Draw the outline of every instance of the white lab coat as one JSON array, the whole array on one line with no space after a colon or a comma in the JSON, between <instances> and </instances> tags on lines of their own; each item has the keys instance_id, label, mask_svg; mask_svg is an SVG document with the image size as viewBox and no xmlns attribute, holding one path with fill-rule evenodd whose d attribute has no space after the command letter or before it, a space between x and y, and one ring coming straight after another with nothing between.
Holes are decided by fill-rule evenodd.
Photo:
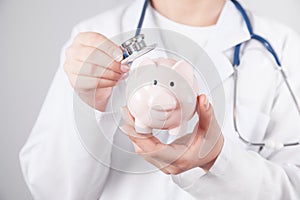
<instances>
[{"instance_id":1,"label":"white lab coat","mask_svg":"<svg viewBox=\"0 0 300 200\"><path fill-rule=\"evenodd\" d=\"M255 148L248 148L238 139L233 128L232 112L233 92L233 75L232 62L233 46L249 39L249 34L239 13L231 2L227 2L218 22L218 31L208 42L206 50L213 60L220 74L226 96L226 114L222 130L225 137L225 143L221 153L209 173L205 174L198 168L179 175L166 175L159 171L154 173L142 174L129 174L112 170L98 162L86 151L79 139L74 122L73 109L73 90L62 68L65 47L71 43L73 38L78 32L91 31L98 32L110 37L135 28L142 6L142 0L136 0L131 5L114 9L83 22L74 28L71 38L62 50L61 65L57 72L37 121L28 140L20 153L20 160L25 180L34 198L40 200L92 200L101 199L105 200L136 199L170 199L174 200L191 199L300 199L300 146L285 148L277 151L265 149L260 152ZM300 119L279 74L274 71L274 60L258 42L252 41L243 48L241 58L241 64L239 74L238 102L239 108L239 126L243 135L247 138L258 141L270 138L285 142L298 140L300 136ZM298 35L288 28L275 22L251 15L251 19L256 33L261 35L270 41L277 51L299 100L300 88L300 39ZM98 122L105 125L110 135L118 135L119 131L112 122L112 117L103 113ZM145 18L144 27L156 27L149 11ZM130 145L130 141L123 136L121 142ZM110 152L109 147L103 146L103 151ZM111 160L111 154L106 157Z\"/></svg>"}]
</instances>

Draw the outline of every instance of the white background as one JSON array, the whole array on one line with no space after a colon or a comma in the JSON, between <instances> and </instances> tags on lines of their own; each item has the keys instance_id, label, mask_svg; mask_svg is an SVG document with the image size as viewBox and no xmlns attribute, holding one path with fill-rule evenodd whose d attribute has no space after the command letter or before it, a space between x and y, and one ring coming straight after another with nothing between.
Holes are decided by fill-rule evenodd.
<instances>
[{"instance_id":1,"label":"white background","mask_svg":"<svg viewBox=\"0 0 300 200\"><path fill-rule=\"evenodd\" d=\"M28 136L40 109L50 83L58 66L60 48L67 39L70 33L71 28L80 20L94 15L121 3L131 2L128 0L47 0L0 0L0 89L1 93L0 104L0 200L27 200L32 199L23 181L19 165L18 156L20 149L25 142ZM300 32L300 23L296 20L300 18L300 0L242 0L247 6L258 14L279 20Z\"/></svg>"}]
</instances>

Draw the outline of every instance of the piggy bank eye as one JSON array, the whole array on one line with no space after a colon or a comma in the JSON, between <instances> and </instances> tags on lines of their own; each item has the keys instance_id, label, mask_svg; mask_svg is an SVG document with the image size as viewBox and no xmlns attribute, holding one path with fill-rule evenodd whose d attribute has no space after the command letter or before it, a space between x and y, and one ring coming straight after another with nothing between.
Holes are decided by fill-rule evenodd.
<instances>
[{"instance_id":1,"label":"piggy bank eye","mask_svg":"<svg viewBox=\"0 0 300 200\"><path fill-rule=\"evenodd\" d=\"M176 86L175 85L175 84L172 80L170 83L171 88L172 87Z\"/></svg>"},{"instance_id":2,"label":"piggy bank eye","mask_svg":"<svg viewBox=\"0 0 300 200\"><path fill-rule=\"evenodd\" d=\"M154 85L157 85L158 81L156 80L154 80Z\"/></svg>"}]
</instances>

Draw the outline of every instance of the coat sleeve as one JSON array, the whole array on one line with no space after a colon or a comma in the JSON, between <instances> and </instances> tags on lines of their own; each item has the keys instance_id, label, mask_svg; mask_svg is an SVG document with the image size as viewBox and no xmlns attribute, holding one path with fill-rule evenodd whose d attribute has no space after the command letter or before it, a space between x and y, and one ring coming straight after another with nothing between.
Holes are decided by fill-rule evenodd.
<instances>
[{"instance_id":1,"label":"coat sleeve","mask_svg":"<svg viewBox=\"0 0 300 200\"><path fill-rule=\"evenodd\" d=\"M108 134L113 135L116 129L110 113L96 113L96 117L90 113L95 111L82 102L76 101L77 105L74 104L76 97L62 66L65 59L65 48L72 42L72 38L78 33L75 27L71 38L62 50L61 63L50 88L40 113L29 138L20 153L20 159L22 171L26 182L34 198L42 200L67 200L98 199L100 195L109 171L109 166L111 149L111 145L106 142L97 147L106 163L106 166L95 160L88 152L82 144L78 132L78 125L75 119L74 113L87 121L85 123L90 125L83 134L91 134L91 132L99 131L99 125L106 124ZM100 140L106 140L100 136ZM76 106L76 114L74 111Z\"/></svg>"},{"instance_id":2,"label":"coat sleeve","mask_svg":"<svg viewBox=\"0 0 300 200\"><path fill-rule=\"evenodd\" d=\"M265 157L262 152L259 154L253 151L244 149L238 146L226 137L222 151L214 165L209 172L203 175L203 172L199 167L182 174L173 176L173 180L183 189L198 199L266 199L278 200L283 199L300 199L300 145L291 147L287 147L267 153ZM300 137L300 117L297 111L285 84L281 80L278 84L276 95L274 99L270 116L270 121L266 136L268 138L274 138L279 141L292 142L299 141ZM294 32L290 30L286 37L282 50L281 61L290 81L297 98L300 102L300 59L299 55L300 51L300 37Z\"/></svg>"}]
</instances>

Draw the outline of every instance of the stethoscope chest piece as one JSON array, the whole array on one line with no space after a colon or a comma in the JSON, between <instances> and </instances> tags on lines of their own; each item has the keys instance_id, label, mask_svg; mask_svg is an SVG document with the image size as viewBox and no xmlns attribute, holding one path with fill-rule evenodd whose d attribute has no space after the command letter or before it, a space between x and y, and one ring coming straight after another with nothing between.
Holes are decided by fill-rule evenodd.
<instances>
[{"instance_id":1,"label":"stethoscope chest piece","mask_svg":"<svg viewBox=\"0 0 300 200\"><path fill-rule=\"evenodd\" d=\"M143 34L139 34L132 38L131 38L120 45L123 50L123 53L124 59L122 62L122 64L127 64L131 63L136 59L149 52L156 48L156 44L154 44L147 46L146 41L145 43L145 38Z\"/></svg>"}]
</instances>

